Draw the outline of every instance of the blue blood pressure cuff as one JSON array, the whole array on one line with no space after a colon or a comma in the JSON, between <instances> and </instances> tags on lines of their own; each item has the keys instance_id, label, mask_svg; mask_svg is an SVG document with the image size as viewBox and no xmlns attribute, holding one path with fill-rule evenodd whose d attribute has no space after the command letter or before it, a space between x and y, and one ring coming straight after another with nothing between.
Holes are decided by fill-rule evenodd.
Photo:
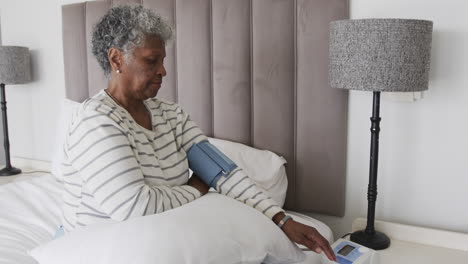
<instances>
[{"instance_id":1,"label":"blue blood pressure cuff","mask_svg":"<svg viewBox=\"0 0 468 264\"><path fill-rule=\"evenodd\" d=\"M188 151L187 154L190 169L203 181L211 187L215 187L217 181L220 176L226 177L233 170L238 166L220 151L213 145L207 141L203 141L193 145Z\"/></svg>"}]
</instances>

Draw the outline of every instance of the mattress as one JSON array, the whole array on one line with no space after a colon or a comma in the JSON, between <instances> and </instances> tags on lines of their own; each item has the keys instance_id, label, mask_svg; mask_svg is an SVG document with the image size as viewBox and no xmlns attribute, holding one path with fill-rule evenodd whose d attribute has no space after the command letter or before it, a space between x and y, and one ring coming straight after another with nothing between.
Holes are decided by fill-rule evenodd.
<instances>
[{"instance_id":1,"label":"mattress","mask_svg":"<svg viewBox=\"0 0 468 264\"><path fill-rule=\"evenodd\" d=\"M60 223L61 215L61 195L62 189L61 184L57 182L54 176L45 173L32 176L19 176L13 182L0 186L0 263L19 263L24 264L37 263L27 252L39 245L50 241L55 233ZM305 215L294 212L287 212L297 221L314 227L326 238L330 241L334 241L330 228L321 222ZM311 264L316 263L320 263L320 255L306 250L307 258L303 263Z\"/></svg>"}]
</instances>

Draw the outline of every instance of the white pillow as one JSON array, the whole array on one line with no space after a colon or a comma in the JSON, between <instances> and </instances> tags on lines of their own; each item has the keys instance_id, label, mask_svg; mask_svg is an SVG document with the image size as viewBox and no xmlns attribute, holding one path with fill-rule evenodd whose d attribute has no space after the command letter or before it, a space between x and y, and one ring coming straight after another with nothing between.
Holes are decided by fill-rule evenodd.
<instances>
[{"instance_id":1,"label":"white pillow","mask_svg":"<svg viewBox=\"0 0 468 264\"><path fill-rule=\"evenodd\" d=\"M120 223L95 225L76 230L58 239L33 249L30 253L41 264L85 263L116 264L193 263L214 264L245 263L296 263L304 260L305 255L272 221L254 209L231 198L215 193L210 192L197 200L178 208L154 215L135 218Z\"/></svg>"},{"instance_id":2,"label":"white pillow","mask_svg":"<svg viewBox=\"0 0 468 264\"><path fill-rule=\"evenodd\" d=\"M272 152L267 150L259 150L239 143L213 138L209 138L209 141L236 163L240 167L241 167L254 182L281 207L283 206L285 201L288 183L285 166L286 161L283 157L279 156Z\"/></svg>"},{"instance_id":3,"label":"white pillow","mask_svg":"<svg viewBox=\"0 0 468 264\"><path fill-rule=\"evenodd\" d=\"M63 143L69 126L71 122L73 113L75 112L80 105L80 103L67 99L63 99L60 115L58 121L56 125L56 130L54 150L51 163L51 172L55 177L61 181L62 179L61 163L63 159Z\"/></svg>"}]
</instances>

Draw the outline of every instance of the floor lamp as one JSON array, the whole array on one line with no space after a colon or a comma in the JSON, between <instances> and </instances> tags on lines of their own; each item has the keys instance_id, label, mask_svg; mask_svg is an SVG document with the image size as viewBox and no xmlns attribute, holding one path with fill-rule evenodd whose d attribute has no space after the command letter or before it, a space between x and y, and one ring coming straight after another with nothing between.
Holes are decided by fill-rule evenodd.
<instances>
[{"instance_id":1,"label":"floor lamp","mask_svg":"<svg viewBox=\"0 0 468 264\"><path fill-rule=\"evenodd\" d=\"M433 23L431 21L408 19L359 19L334 21L330 23L329 70L330 86L336 88L369 91L373 91L373 102L371 122L371 137L369 183L367 197L368 202L367 223L365 230L357 231L351 234L351 241L373 249L386 249L390 244L390 239L383 233L376 231L374 225L376 200L377 196L377 181L380 120L380 92L411 92L427 90L430 61L430 55Z\"/></svg>"},{"instance_id":2,"label":"floor lamp","mask_svg":"<svg viewBox=\"0 0 468 264\"><path fill-rule=\"evenodd\" d=\"M5 92L5 84L23 84L29 82L31 78L30 69L30 57L28 48L15 46L0 46L0 88L2 116L4 137L5 158L6 166L0 172L0 176L8 176L21 173L21 170L12 166L10 160L9 139L6 101Z\"/></svg>"}]
</instances>

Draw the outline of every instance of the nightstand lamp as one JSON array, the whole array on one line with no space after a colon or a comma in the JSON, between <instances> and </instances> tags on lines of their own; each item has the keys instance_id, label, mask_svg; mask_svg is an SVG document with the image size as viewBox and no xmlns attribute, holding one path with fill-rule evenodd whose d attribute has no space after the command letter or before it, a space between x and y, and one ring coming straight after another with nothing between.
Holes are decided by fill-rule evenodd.
<instances>
[{"instance_id":1,"label":"nightstand lamp","mask_svg":"<svg viewBox=\"0 0 468 264\"><path fill-rule=\"evenodd\" d=\"M28 48L15 46L0 46L0 84L1 102L3 125L5 154L6 166L0 172L0 176L8 176L21 173L21 170L14 167L13 168L10 161L9 140L6 102L5 93L5 84L23 84L29 82L31 78L30 67L30 57Z\"/></svg>"},{"instance_id":2,"label":"nightstand lamp","mask_svg":"<svg viewBox=\"0 0 468 264\"><path fill-rule=\"evenodd\" d=\"M371 140L369 181L367 197L368 201L367 226L364 230L353 232L350 240L373 249L386 249L390 244L390 240L384 233L378 232L374 229L375 209L377 194L377 179L380 120L380 92L412 92L428 90L428 81L433 22L431 21L407 19L359 19L334 21L330 23L329 70L329 79L331 87L356 90L373 91L373 104L371 122Z\"/></svg>"}]
</instances>

